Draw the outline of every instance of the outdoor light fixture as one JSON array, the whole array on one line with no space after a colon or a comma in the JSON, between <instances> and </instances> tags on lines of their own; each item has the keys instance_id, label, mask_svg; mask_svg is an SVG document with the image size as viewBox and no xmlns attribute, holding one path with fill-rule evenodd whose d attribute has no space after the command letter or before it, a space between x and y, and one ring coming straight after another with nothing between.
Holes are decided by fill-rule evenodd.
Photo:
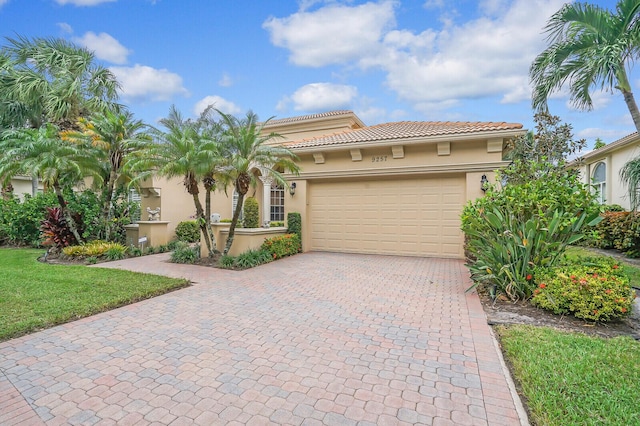
<instances>
[{"instance_id":1,"label":"outdoor light fixture","mask_svg":"<svg viewBox=\"0 0 640 426\"><path fill-rule=\"evenodd\" d=\"M486 174L483 174L481 178L481 190L485 193L487 189L487 185L489 182L487 177Z\"/></svg>"},{"instance_id":2,"label":"outdoor light fixture","mask_svg":"<svg viewBox=\"0 0 640 426\"><path fill-rule=\"evenodd\" d=\"M291 183L289 188L289 192L291 196L294 196L297 184L294 182L292 183Z\"/></svg>"}]
</instances>

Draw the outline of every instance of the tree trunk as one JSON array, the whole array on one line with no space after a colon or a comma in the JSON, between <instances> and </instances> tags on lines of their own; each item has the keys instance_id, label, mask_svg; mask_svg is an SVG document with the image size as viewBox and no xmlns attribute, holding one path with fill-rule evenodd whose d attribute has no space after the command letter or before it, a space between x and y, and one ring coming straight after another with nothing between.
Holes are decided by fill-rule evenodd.
<instances>
[{"instance_id":1,"label":"tree trunk","mask_svg":"<svg viewBox=\"0 0 640 426\"><path fill-rule=\"evenodd\" d=\"M53 187L59 203L62 213L66 220L70 230L76 239L79 245L84 243L84 239L80 236L76 222L73 219L64 199L61 187L57 181L53 183Z\"/></svg>"},{"instance_id":2,"label":"tree trunk","mask_svg":"<svg viewBox=\"0 0 640 426\"><path fill-rule=\"evenodd\" d=\"M205 225L206 229L203 233L207 235L210 241L211 247L209 251L209 257L211 257L217 252L216 243L215 237L212 231L211 224L211 191L207 189L205 197Z\"/></svg>"},{"instance_id":3,"label":"tree trunk","mask_svg":"<svg viewBox=\"0 0 640 426\"><path fill-rule=\"evenodd\" d=\"M204 211L201 203L199 198L199 194L197 189L190 192L193 198L196 209L196 220L200 227L201 233L203 236L205 244L209 253L209 257L213 256L214 252L212 248L212 233L210 225L207 230L207 222L204 216ZM193 188L191 185L188 187Z\"/></svg>"},{"instance_id":4,"label":"tree trunk","mask_svg":"<svg viewBox=\"0 0 640 426\"><path fill-rule=\"evenodd\" d=\"M235 211L230 225L229 232L225 247L222 255L227 255L232 245L234 239L235 231L243 205L245 193L238 192L238 199Z\"/></svg>"},{"instance_id":5,"label":"tree trunk","mask_svg":"<svg viewBox=\"0 0 640 426\"><path fill-rule=\"evenodd\" d=\"M617 83L616 88L622 92L625 102L632 117L637 132L640 133L640 112L634 98L628 78L627 74L624 67L622 63L618 73L616 73Z\"/></svg>"},{"instance_id":6,"label":"tree trunk","mask_svg":"<svg viewBox=\"0 0 640 426\"><path fill-rule=\"evenodd\" d=\"M638 133L640 133L640 112L636 103L632 91L623 91L624 99L630 112L635 126Z\"/></svg>"},{"instance_id":7,"label":"tree trunk","mask_svg":"<svg viewBox=\"0 0 640 426\"><path fill-rule=\"evenodd\" d=\"M104 200L101 213L102 219L105 225L105 240L109 242L110 234L111 205L112 201L114 188L117 177L116 172L112 169L109 175L109 179L107 183L104 196Z\"/></svg>"},{"instance_id":8,"label":"tree trunk","mask_svg":"<svg viewBox=\"0 0 640 426\"><path fill-rule=\"evenodd\" d=\"M32 196L34 197L37 195L39 187L39 179L37 175L33 175L31 178L32 188Z\"/></svg>"}]
</instances>

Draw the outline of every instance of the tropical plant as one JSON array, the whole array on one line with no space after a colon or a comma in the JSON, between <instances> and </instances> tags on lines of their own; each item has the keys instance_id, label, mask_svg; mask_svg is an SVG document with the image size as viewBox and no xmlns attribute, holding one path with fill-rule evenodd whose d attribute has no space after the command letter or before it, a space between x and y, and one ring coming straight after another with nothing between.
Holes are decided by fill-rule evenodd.
<instances>
[{"instance_id":1,"label":"tropical plant","mask_svg":"<svg viewBox=\"0 0 640 426\"><path fill-rule=\"evenodd\" d=\"M53 188L63 215L71 231L79 243L84 241L68 207L63 192L64 187L70 187L76 184L85 177L90 176L96 181L100 181L101 177L99 172L101 166L97 157L90 151L60 140L58 128L51 124L47 124L37 129L28 129L22 128L5 132L4 138L0 140L0 150L4 153L0 158L0 175L9 178L19 173L23 173L40 176L44 185L48 188Z\"/></svg>"},{"instance_id":2,"label":"tropical plant","mask_svg":"<svg viewBox=\"0 0 640 426\"><path fill-rule=\"evenodd\" d=\"M86 147L89 147L100 155L104 159L102 175L105 185L103 189L103 202L101 215L105 225L105 239L110 240L110 223L114 207L112 201L116 186L126 184L132 179L124 172L126 168L126 163L135 156L144 156L151 145L151 137L145 132L148 126L141 121L133 119L133 114L127 111L122 112L111 110L92 114L89 119L82 117L78 120L79 131L73 130L62 132L62 138Z\"/></svg>"},{"instance_id":3,"label":"tropical plant","mask_svg":"<svg viewBox=\"0 0 640 426\"><path fill-rule=\"evenodd\" d=\"M54 246L59 249L77 244L80 240L75 237L68 222L59 207L53 207L55 208L46 207L47 213L41 224L42 235L45 239L43 244L47 246ZM79 215L75 214L74 220L77 231L81 232L81 220Z\"/></svg>"},{"instance_id":4,"label":"tropical plant","mask_svg":"<svg viewBox=\"0 0 640 426\"><path fill-rule=\"evenodd\" d=\"M172 262L176 263L189 264L193 264L200 258L199 247L191 247L188 243L182 242L178 242L174 250L171 254L170 258Z\"/></svg>"},{"instance_id":5,"label":"tropical plant","mask_svg":"<svg viewBox=\"0 0 640 426\"><path fill-rule=\"evenodd\" d=\"M200 184L205 177L210 177L218 172L218 167L222 160L219 145L211 128L210 109L205 110L198 120L185 120L175 106L171 106L169 116L160 120L166 131L154 129L152 133L156 141L149 149L145 155L133 159L128 167L136 175L135 180L140 180L155 174L169 178L180 177L188 193L192 196L196 212L196 220L201 230L210 258L215 254L215 240L210 224L210 217L203 208L200 198ZM215 188L215 179L213 185L209 188Z\"/></svg>"},{"instance_id":6,"label":"tropical plant","mask_svg":"<svg viewBox=\"0 0 640 426\"><path fill-rule=\"evenodd\" d=\"M238 201L233 216L223 254L228 254L233 242L236 228L242 208L245 196L256 180L254 170L258 170L262 175L272 177L277 184L288 185L282 174L283 170L298 174L299 168L293 161L296 157L290 150L284 147L270 144L280 136L275 133L264 134L263 130L265 125L269 123L270 119L264 122L259 122L257 115L249 111L244 118L238 118L220 111L216 110L221 116L223 125L222 142L222 158L224 159L223 174L225 181L232 183L238 195Z\"/></svg>"},{"instance_id":7,"label":"tropical plant","mask_svg":"<svg viewBox=\"0 0 640 426\"><path fill-rule=\"evenodd\" d=\"M582 238L580 231L586 223L594 224L599 217L588 217L588 213L583 211L576 215L567 223L568 216L563 212L556 210L546 212L544 221L535 216L524 218L519 217L507 208L497 206L475 211L476 215L464 215L462 228L467 238L467 249L473 257L468 264L474 282L473 289L480 283L495 287L496 291L505 295L514 301L526 300L532 296L535 289L535 268L544 268L553 266L561 260L567 246L576 242Z\"/></svg>"},{"instance_id":8,"label":"tropical plant","mask_svg":"<svg viewBox=\"0 0 640 426\"><path fill-rule=\"evenodd\" d=\"M118 82L109 69L97 64L93 53L87 49L79 47L63 39L55 38L34 38L19 37L7 38L8 44L2 47L0 54L0 122L3 128L40 128L46 124L54 124L63 130L74 128L79 117L86 116L95 111L101 111L114 104L117 99ZM38 188L38 175L32 175L32 195L36 195Z\"/></svg>"},{"instance_id":9,"label":"tropical plant","mask_svg":"<svg viewBox=\"0 0 640 426\"><path fill-rule=\"evenodd\" d=\"M91 51L59 38L30 38L20 37L14 38L7 38L8 44L3 47L4 57L2 64L3 77L0 81L0 92L11 102L17 122L21 127L27 120L31 127L38 128L46 123L54 124L64 130L76 127L77 119L97 111L103 111L112 106L117 99L118 82L112 72L107 68L96 63L95 55Z\"/></svg>"},{"instance_id":10,"label":"tropical plant","mask_svg":"<svg viewBox=\"0 0 640 426\"><path fill-rule=\"evenodd\" d=\"M552 93L568 83L571 103L580 109L590 110L593 106L590 90L595 86L612 92L616 89L621 91L636 128L640 133L640 113L634 98L627 70L640 55L640 0L618 0L615 12L584 2L568 2L551 17L545 28L550 45L536 57L530 68L530 75L533 86L532 102L535 109L547 110L547 100Z\"/></svg>"}]
</instances>

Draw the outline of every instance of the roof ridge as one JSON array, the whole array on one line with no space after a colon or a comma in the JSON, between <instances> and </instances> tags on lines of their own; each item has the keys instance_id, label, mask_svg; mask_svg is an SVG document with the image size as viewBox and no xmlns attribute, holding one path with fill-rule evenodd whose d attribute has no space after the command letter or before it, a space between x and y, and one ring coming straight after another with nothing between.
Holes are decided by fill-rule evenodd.
<instances>
[{"instance_id":1,"label":"roof ridge","mask_svg":"<svg viewBox=\"0 0 640 426\"><path fill-rule=\"evenodd\" d=\"M333 117L343 115L356 114L351 110L335 110L322 113L317 113L298 116L290 117L285 117L277 119L273 119L269 121L266 125L266 127L277 124L295 122L318 118L329 117Z\"/></svg>"}]
</instances>

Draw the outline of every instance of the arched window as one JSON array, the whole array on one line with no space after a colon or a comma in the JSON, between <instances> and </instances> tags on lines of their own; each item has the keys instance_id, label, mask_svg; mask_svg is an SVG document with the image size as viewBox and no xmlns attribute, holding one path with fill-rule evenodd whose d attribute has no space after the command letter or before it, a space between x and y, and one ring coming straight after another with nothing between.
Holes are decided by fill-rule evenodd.
<instances>
[{"instance_id":1,"label":"arched window","mask_svg":"<svg viewBox=\"0 0 640 426\"><path fill-rule=\"evenodd\" d=\"M270 198L270 221L284 221L284 187L281 185L275 185L271 187Z\"/></svg>"},{"instance_id":2,"label":"arched window","mask_svg":"<svg viewBox=\"0 0 640 426\"><path fill-rule=\"evenodd\" d=\"M593 170L592 177L592 184L598 200L602 204L606 204L606 165L604 162L600 162L595 165Z\"/></svg>"}]
</instances>

